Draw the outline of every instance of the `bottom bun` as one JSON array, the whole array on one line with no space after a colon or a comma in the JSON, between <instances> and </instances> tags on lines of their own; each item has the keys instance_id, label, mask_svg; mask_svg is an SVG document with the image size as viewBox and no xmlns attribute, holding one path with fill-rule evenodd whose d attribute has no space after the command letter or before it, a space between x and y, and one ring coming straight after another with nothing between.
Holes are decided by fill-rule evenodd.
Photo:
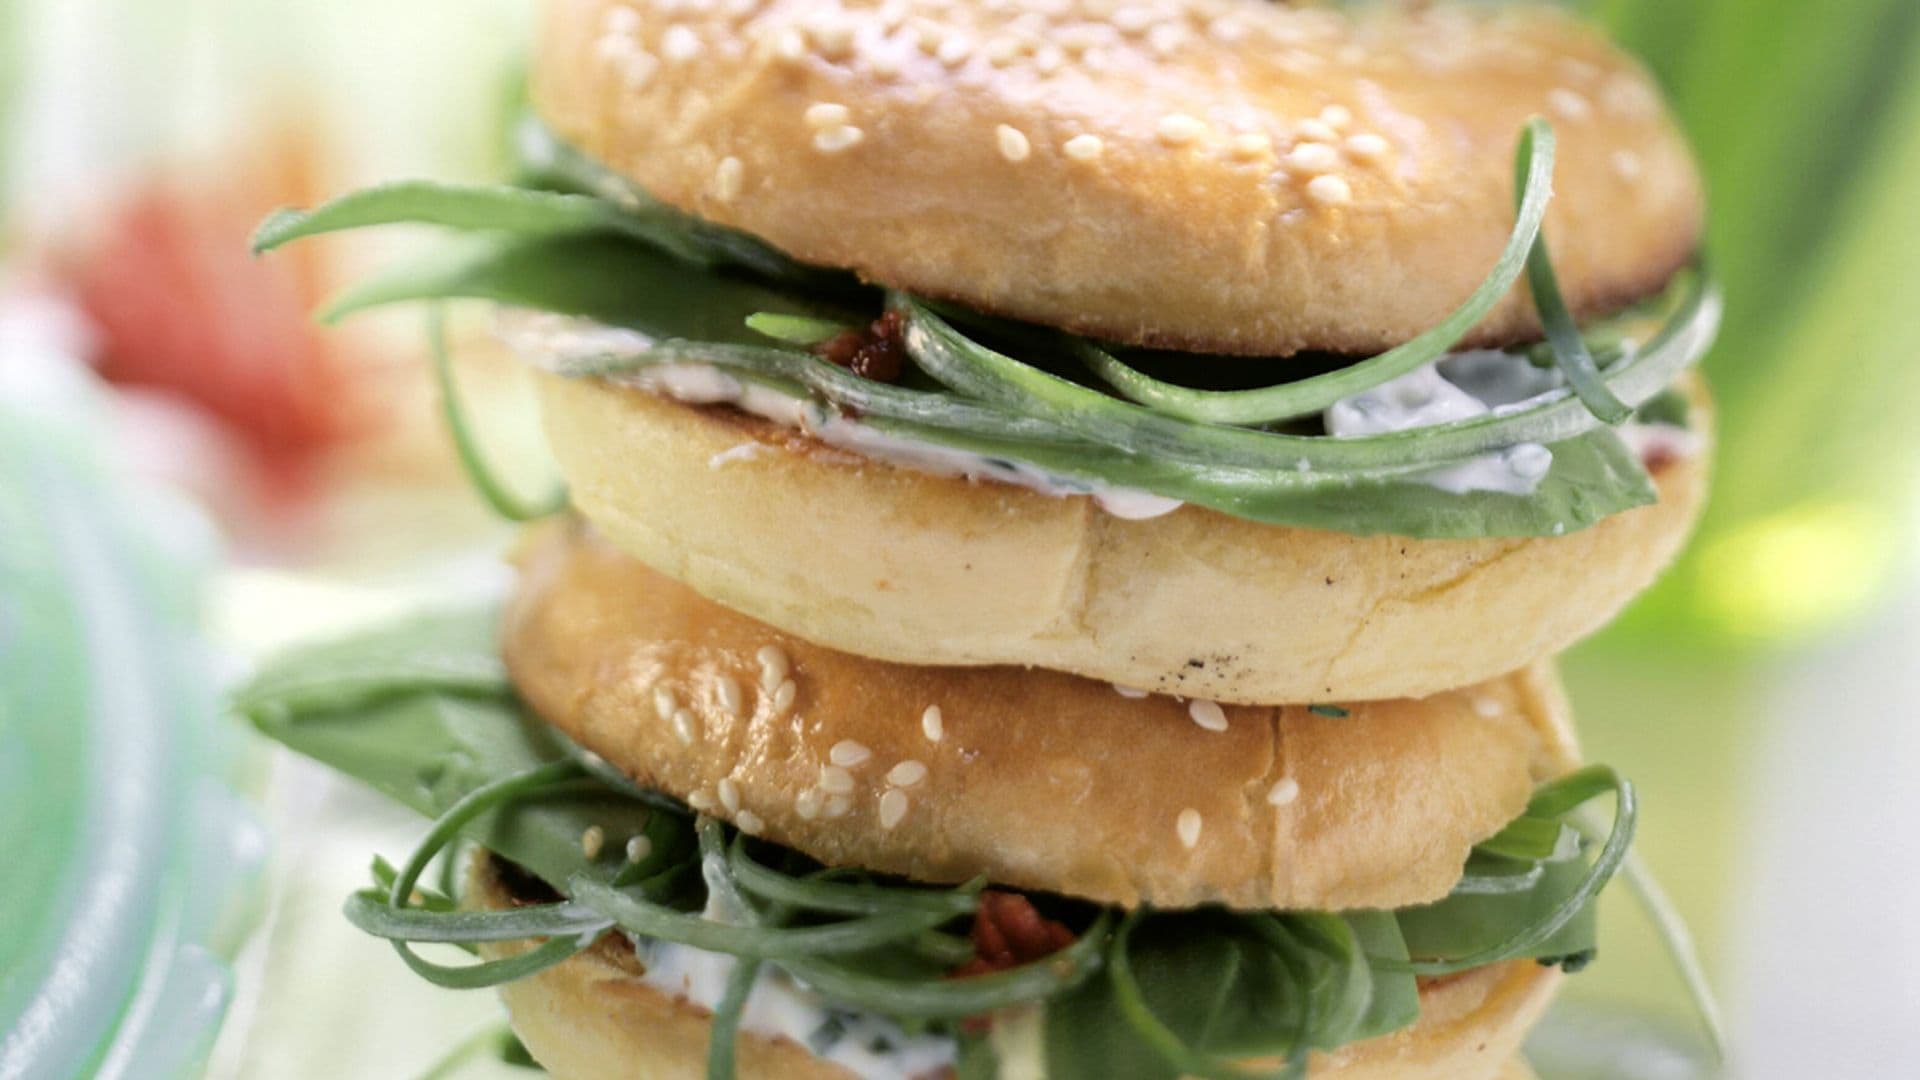
<instances>
[{"instance_id":1,"label":"bottom bun","mask_svg":"<svg viewBox=\"0 0 1920 1080\"><path fill-rule=\"evenodd\" d=\"M713 1019L709 1009L643 982L644 968L624 940L611 934L573 959L499 988L513 1028L534 1058L557 1080L702 1080ZM1421 983L1419 1020L1401 1031L1313 1057L1309 1075L1320 1080L1531 1080L1532 1074L1518 1056L1522 1041L1548 1005L1561 976L1559 971L1523 959ZM736 1046L736 1074L744 1080L853 1080L856 1074L791 1040L742 1031ZM517 902L495 871L494 860L482 854L474 859L466 901L477 908L500 909ZM482 956L494 960L527 950L530 943L481 944ZM1029 1069L1005 1074L1042 1075Z\"/></svg>"}]
</instances>

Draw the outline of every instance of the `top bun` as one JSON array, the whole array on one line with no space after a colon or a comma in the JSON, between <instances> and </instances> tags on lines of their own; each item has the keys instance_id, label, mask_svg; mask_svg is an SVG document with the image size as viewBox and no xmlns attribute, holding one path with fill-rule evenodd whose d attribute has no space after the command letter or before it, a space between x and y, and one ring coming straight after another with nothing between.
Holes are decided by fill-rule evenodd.
<instances>
[{"instance_id":1,"label":"top bun","mask_svg":"<svg viewBox=\"0 0 1920 1080\"><path fill-rule=\"evenodd\" d=\"M1606 312L1661 288L1694 251L1702 229L1701 184L1688 150L1645 71L1575 21L1543 10L1494 11L1441 3L1350 13L1249 0L1068 0L1030 5L912 0L778 0L757 4L632 0L550 0L532 79L536 106L556 133L668 204L760 237L805 263L848 268L879 284L1114 341L1202 352L1282 356L1305 350L1376 352L1412 338L1439 321L1484 280L1514 225L1513 147L1528 117L1547 116L1561 137L1549 231L1567 302L1582 316ZM1538 332L1531 306L1517 289L1472 333L1471 344L1506 344Z\"/></svg>"}]
</instances>

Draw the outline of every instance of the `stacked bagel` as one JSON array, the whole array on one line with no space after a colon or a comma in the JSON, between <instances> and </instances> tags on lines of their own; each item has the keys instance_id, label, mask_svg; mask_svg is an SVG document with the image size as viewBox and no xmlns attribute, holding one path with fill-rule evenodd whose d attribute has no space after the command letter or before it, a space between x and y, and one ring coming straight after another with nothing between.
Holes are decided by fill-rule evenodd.
<instances>
[{"instance_id":1,"label":"stacked bagel","mask_svg":"<svg viewBox=\"0 0 1920 1080\"><path fill-rule=\"evenodd\" d=\"M1587 866L1600 844L1560 825L1545 852L1516 856L1516 823L1554 822L1567 808L1538 795L1581 766L1552 657L1614 616L1677 552L1704 496L1708 406L1697 376L1632 380L1677 340L1697 354L1711 336L1712 295L1684 301L1702 229L1701 187L1686 147L1644 71L1560 14L1439 4L1346 11L1239 0L755 3L552 0L534 58L529 173L548 177L540 213L627 213L660 273L565 231L495 248L407 294L502 300L501 333L530 359L572 511L527 533L498 641L517 706L600 768L799 879L974 892L982 906L942 929L978 950L949 983L1040 967L1118 926L1173 928L1132 967L1109 951L1057 993L958 1018L850 1004L777 949L721 1003L747 953L663 939L501 849L474 859L463 904L484 913L583 903L620 924L580 951L502 987L514 1027L534 1057L558 1077L695 1076L719 1058L742 1076L1068 1075L1097 986L1110 977L1136 1075L1291 1070L1332 1077L1526 1076L1518 1048L1575 958L1516 929L1503 949L1422 956L1418 921L1489 890L1492 864ZM1152 972L1189 963L1219 919L1352 961L1350 1041L1222 1036L1235 1007L1319 1031L1277 975L1268 1001L1237 981L1196 1020ZM1516 241L1555 276L1504 284L1429 360L1314 409L1236 422L1184 414L1275 385L1302 393L1416 341L1459 309ZM1235 454L1385 435L1384 448L1538 408L1583 421L1455 457L1269 471L1203 454L1226 431ZM1558 138L1544 231L1517 233L1515 200L1545 151L1536 140L1516 182L1513 148L1540 116ZM783 909L747 882L743 908L709 848L699 915L717 924L768 926ZM1315 929L1385 912L1399 918L1402 959L1330 947ZM1146 383L1090 379L1061 342L1084 343L1205 403L1161 409ZM814 1009L844 1028L892 1033L854 1054L840 1038L803 1037L779 1009ZM1381 1028L1359 1022L1395 978L1412 979L1418 1013ZM1633 414L1592 421L1582 362ZM1070 403L1090 391L1129 408L1107 429ZM736 287L785 305L738 326ZM497 964L543 947L534 939L479 946ZM1562 317L1588 343L1538 345ZM1236 970L1292 961L1247 945ZM644 314L622 318L622 287L649 293Z\"/></svg>"}]
</instances>

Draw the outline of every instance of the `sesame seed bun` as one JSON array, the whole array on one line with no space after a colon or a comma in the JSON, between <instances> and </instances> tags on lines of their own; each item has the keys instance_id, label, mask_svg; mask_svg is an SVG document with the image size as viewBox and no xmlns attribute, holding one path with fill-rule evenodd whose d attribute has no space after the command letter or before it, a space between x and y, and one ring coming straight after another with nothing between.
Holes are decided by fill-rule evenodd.
<instances>
[{"instance_id":1,"label":"sesame seed bun","mask_svg":"<svg viewBox=\"0 0 1920 1080\"><path fill-rule=\"evenodd\" d=\"M643 968L625 941L610 935L569 961L499 988L513 1027L537 1061L559 1080L696 1080L703 1075L712 1026L710 1010L642 982ZM1310 1075L1321 1080L1528 1080L1532 1074L1518 1058L1520 1042L1548 1004L1560 981L1560 972L1528 961L1517 961L1421 984L1419 1021L1401 1031L1313 1057ZM851 1080L854 1074L790 1040L745 1032L737 1042L737 1069L742 1080ZM472 862L465 903L494 910L516 901L485 855ZM517 943L482 943L482 956L492 959L513 955L531 946Z\"/></svg>"},{"instance_id":2,"label":"sesame seed bun","mask_svg":"<svg viewBox=\"0 0 1920 1080\"><path fill-rule=\"evenodd\" d=\"M1394 908L1440 899L1455 885L1469 849L1520 813L1537 781L1568 770L1576 758L1557 681L1547 666L1430 699L1345 704L1346 716L1289 708L1216 707L1163 697L1125 697L1109 684L1033 669L908 667L826 650L737 614L627 558L579 524L554 524L529 533L518 556L522 577L506 616L502 652L520 694L540 716L641 782L831 865L855 866L940 883L975 878L1114 904L1334 910Z\"/></svg>"},{"instance_id":3,"label":"sesame seed bun","mask_svg":"<svg viewBox=\"0 0 1920 1080\"><path fill-rule=\"evenodd\" d=\"M1131 521L1110 516L1086 497L1055 497L997 483L934 475L851 455L729 408L691 406L603 382L540 377L549 442L570 484L574 505L625 551L727 606L821 645L882 660L941 665L1028 664L1161 692L1253 704L1418 697L1490 679L1554 654L1604 624L1655 577L1679 549L1704 498L1705 452L1671 462L1656 474L1661 501L1558 538L1423 541L1264 525L1189 505L1158 519Z\"/></svg>"},{"instance_id":4,"label":"sesame seed bun","mask_svg":"<svg viewBox=\"0 0 1920 1080\"><path fill-rule=\"evenodd\" d=\"M1106 339L1204 352L1283 356L1302 350L1379 351L1426 331L1484 279L1513 226L1513 147L1529 116L1548 116L1562 138L1549 231L1566 296L1579 314L1601 313L1659 289L1694 250L1702 231L1702 187L1688 150L1646 72L1564 15L1433 3L1354 14L1245 0L1162 0L1114 8L1087 0L1037 7L940 2L780 0L751 6L605 0L552 0L533 64L533 95L539 113L560 136L670 205L760 237L804 262L851 269L881 284ZM1528 301L1517 292L1484 321L1474 340L1505 343L1537 329Z\"/></svg>"}]
</instances>

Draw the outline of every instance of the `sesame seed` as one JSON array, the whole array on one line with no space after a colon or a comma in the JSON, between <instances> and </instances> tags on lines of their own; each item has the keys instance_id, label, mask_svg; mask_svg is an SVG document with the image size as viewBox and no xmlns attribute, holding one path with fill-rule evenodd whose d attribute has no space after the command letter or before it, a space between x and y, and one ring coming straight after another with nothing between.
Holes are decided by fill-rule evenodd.
<instances>
[{"instance_id":1,"label":"sesame seed","mask_svg":"<svg viewBox=\"0 0 1920 1080\"><path fill-rule=\"evenodd\" d=\"M1150 49L1162 57L1170 56L1189 40L1190 34L1185 27L1175 23L1168 22L1155 25L1147 32L1147 43Z\"/></svg>"},{"instance_id":2,"label":"sesame seed","mask_svg":"<svg viewBox=\"0 0 1920 1080\"><path fill-rule=\"evenodd\" d=\"M923 781L928 776L928 769L926 765L916 760L905 760L896 765L886 774L887 783L900 787L912 787Z\"/></svg>"},{"instance_id":3,"label":"sesame seed","mask_svg":"<svg viewBox=\"0 0 1920 1080\"><path fill-rule=\"evenodd\" d=\"M791 670L789 657L778 646L768 645L760 648L755 655L760 667L761 675L759 684L762 690L770 693L775 692Z\"/></svg>"},{"instance_id":4,"label":"sesame seed","mask_svg":"<svg viewBox=\"0 0 1920 1080\"><path fill-rule=\"evenodd\" d=\"M818 54L829 60L837 60L845 58L850 52L854 41L854 26L843 23L819 23L812 28L812 34Z\"/></svg>"},{"instance_id":5,"label":"sesame seed","mask_svg":"<svg viewBox=\"0 0 1920 1080\"><path fill-rule=\"evenodd\" d=\"M670 62L678 63L693 59L701 52L703 47L699 38L690 27L683 24L675 24L668 28L661 41L661 53Z\"/></svg>"},{"instance_id":6,"label":"sesame seed","mask_svg":"<svg viewBox=\"0 0 1920 1080\"><path fill-rule=\"evenodd\" d=\"M1203 825L1201 814L1195 808L1185 808L1179 814L1176 821L1176 831L1181 844L1189 850L1195 849L1199 841Z\"/></svg>"},{"instance_id":7,"label":"sesame seed","mask_svg":"<svg viewBox=\"0 0 1920 1080\"><path fill-rule=\"evenodd\" d=\"M607 32L615 34L631 34L639 28L641 19L638 11L629 7L616 7L608 10L604 19L604 25Z\"/></svg>"},{"instance_id":8,"label":"sesame seed","mask_svg":"<svg viewBox=\"0 0 1920 1080\"><path fill-rule=\"evenodd\" d=\"M831 795L844 795L852 792L854 788L854 778L848 770L836 765L823 766L820 772L819 787L825 792Z\"/></svg>"},{"instance_id":9,"label":"sesame seed","mask_svg":"<svg viewBox=\"0 0 1920 1080\"><path fill-rule=\"evenodd\" d=\"M883 829L890 830L898 825L906 814L909 808L908 798L904 792L896 788L887 790L880 798L878 805L879 821Z\"/></svg>"},{"instance_id":10,"label":"sesame seed","mask_svg":"<svg viewBox=\"0 0 1920 1080\"><path fill-rule=\"evenodd\" d=\"M1286 163L1292 169L1298 172L1316 174L1329 172L1339 165L1339 153L1332 147L1322 143L1301 143L1293 148L1287 156Z\"/></svg>"},{"instance_id":11,"label":"sesame seed","mask_svg":"<svg viewBox=\"0 0 1920 1080\"><path fill-rule=\"evenodd\" d=\"M1330 143L1337 141L1339 136L1332 126L1319 119L1308 119L1300 122L1295 129L1299 140Z\"/></svg>"},{"instance_id":12,"label":"sesame seed","mask_svg":"<svg viewBox=\"0 0 1920 1080\"><path fill-rule=\"evenodd\" d=\"M696 740L695 718L688 709L679 709L674 713L672 724L675 735L684 744L690 745Z\"/></svg>"},{"instance_id":13,"label":"sesame seed","mask_svg":"<svg viewBox=\"0 0 1920 1080\"><path fill-rule=\"evenodd\" d=\"M850 110L843 104L827 102L817 102L807 107L802 117L808 126L815 129L835 128L846 125L850 119Z\"/></svg>"},{"instance_id":14,"label":"sesame seed","mask_svg":"<svg viewBox=\"0 0 1920 1080\"><path fill-rule=\"evenodd\" d=\"M929 705L924 711L921 718L921 724L924 735L930 742L937 743L941 742L944 736L944 723L942 709L936 705Z\"/></svg>"},{"instance_id":15,"label":"sesame seed","mask_svg":"<svg viewBox=\"0 0 1920 1080\"><path fill-rule=\"evenodd\" d=\"M795 800L795 811L803 821L814 821L819 815L822 808L823 796L818 788L808 788L799 793Z\"/></svg>"},{"instance_id":16,"label":"sesame seed","mask_svg":"<svg viewBox=\"0 0 1920 1080\"><path fill-rule=\"evenodd\" d=\"M1133 700L1140 700L1149 696L1148 691L1124 686L1116 683L1111 685L1113 690L1122 697Z\"/></svg>"},{"instance_id":17,"label":"sesame seed","mask_svg":"<svg viewBox=\"0 0 1920 1080\"><path fill-rule=\"evenodd\" d=\"M1478 696L1473 699L1472 706L1475 712L1483 718L1493 718L1501 715L1504 710L1500 702L1489 696Z\"/></svg>"},{"instance_id":18,"label":"sesame seed","mask_svg":"<svg viewBox=\"0 0 1920 1080\"><path fill-rule=\"evenodd\" d=\"M843 817L850 812L852 805L851 799L845 795L835 795L827 800L824 812L824 816L829 819L837 819Z\"/></svg>"},{"instance_id":19,"label":"sesame seed","mask_svg":"<svg viewBox=\"0 0 1920 1080\"><path fill-rule=\"evenodd\" d=\"M867 51L862 54L868 71L879 77L888 78L898 75L901 69L901 59L897 52L889 51Z\"/></svg>"},{"instance_id":20,"label":"sesame seed","mask_svg":"<svg viewBox=\"0 0 1920 1080\"><path fill-rule=\"evenodd\" d=\"M625 858L630 863L640 863L650 856L653 850L653 844L649 837L643 834L637 834L629 839L625 847Z\"/></svg>"},{"instance_id":21,"label":"sesame seed","mask_svg":"<svg viewBox=\"0 0 1920 1080\"><path fill-rule=\"evenodd\" d=\"M1292 803L1298 798L1300 791L1299 783L1291 777L1284 777L1274 784L1267 797L1268 803L1276 807L1286 806Z\"/></svg>"},{"instance_id":22,"label":"sesame seed","mask_svg":"<svg viewBox=\"0 0 1920 1080\"><path fill-rule=\"evenodd\" d=\"M679 709L678 704L672 689L664 684L659 684L653 689L653 703L656 714L662 721L669 721Z\"/></svg>"},{"instance_id":23,"label":"sesame seed","mask_svg":"<svg viewBox=\"0 0 1920 1080\"><path fill-rule=\"evenodd\" d=\"M1319 117L1320 121L1332 128L1337 129L1345 127L1352 123L1354 118L1352 111L1343 105L1333 104L1324 108Z\"/></svg>"},{"instance_id":24,"label":"sesame seed","mask_svg":"<svg viewBox=\"0 0 1920 1080\"><path fill-rule=\"evenodd\" d=\"M1644 166L1641 158L1632 151L1623 149L1615 152L1611 157L1611 162L1614 172L1624 180L1632 181L1640 178L1644 172Z\"/></svg>"},{"instance_id":25,"label":"sesame seed","mask_svg":"<svg viewBox=\"0 0 1920 1080\"><path fill-rule=\"evenodd\" d=\"M741 797L738 785L732 778L728 777L720 780L717 785L717 792L721 805L730 813L738 813L741 807Z\"/></svg>"},{"instance_id":26,"label":"sesame seed","mask_svg":"<svg viewBox=\"0 0 1920 1080\"><path fill-rule=\"evenodd\" d=\"M750 810L740 810L734 818L734 824L740 831L749 835L758 835L764 830L765 822L760 816Z\"/></svg>"},{"instance_id":27,"label":"sesame seed","mask_svg":"<svg viewBox=\"0 0 1920 1080\"><path fill-rule=\"evenodd\" d=\"M1001 123L995 131L1000 154L1010 162L1018 163L1027 159L1031 152L1030 141L1024 133L1014 127Z\"/></svg>"},{"instance_id":28,"label":"sesame seed","mask_svg":"<svg viewBox=\"0 0 1920 1080\"><path fill-rule=\"evenodd\" d=\"M1091 161L1100 157L1104 151L1104 142L1099 136L1090 134L1080 134L1069 139L1062 145L1062 150L1068 157L1078 161Z\"/></svg>"},{"instance_id":29,"label":"sesame seed","mask_svg":"<svg viewBox=\"0 0 1920 1080\"><path fill-rule=\"evenodd\" d=\"M586 828L582 833L580 839L580 848L587 859L597 859L603 850L605 841L605 834L602 826L594 825Z\"/></svg>"},{"instance_id":30,"label":"sesame seed","mask_svg":"<svg viewBox=\"0 0 1920 1080\"><path fill-rule=\"evenodd\" d=\"M1035 54L1033 61L1034 70L1043 77L1056 73L1065 64L1065 53L1059 46L1049 44L1041 47Z\"/></svg>"},{"instance_id":31,"label":"sesame seed","mask_svg":"<svg viewBox=\"0 0 1920 1080\"><path fill-rule=\"evenodd\" d=\"M1206 126L1204 122L1190 115L1177 113L1167 115L1161 118L1156 127L1156 134L1161 141L1171 146L1180 146L1192 143L1205 134Z\"/></svg>"},{"instance_id":32,"label":"sesame seed","mask_svg":"<svg viewBox=\"0 0 1920 1080\"><path fill-rule=\"evenodd\" d=\"M722 674L715 680L716 695L723 710L730 716L737 719L741 716L745 704L744 695L737 680L731 676Z\"/></svg>"},{"instance_id":33,"label":"sesame seed","mask_svg":"<svg viewBox=\"0 0 1920 1080\"><path fill-rule=\"evenodd\" d=\"M1602 89L1600 98L1605 107L1612 113L1627 116L1648 116L1659 109L1659 96L1647 83L1629 74L1623 73L1614 77Z\"/></svg>"},{"instance_id":34,"label":"sesame seed","mask_svg":"<svg viewBox=\"0 0 1920 1080\"><path fill-rule=\"evenodd\" d=\"M1114 28L1126 34L1138 34L1154 23L1155 13L1146 7L1134 6L1119 9L1112 14L1110 21Z\"/></svg>"},{"instance_id":35,"label":"sesame seed","mask_svg":"<svg viewBox=\"0 0 1920 1080\"><path fill-rule=\"evenodd\" d=\"M619 74L624 87L631 92L636 92L642 89L651 81L659 66L659 61L651 54L641 50L636 45L624 59Z\"/></svg>"},{"instance_id":36,"label":"sesame seed","mask_svg":"<svg viewBox=\"0 0 1920 1080\"><path fill-rule=\"evenodd\" d=\"M936 60L948 67L956 67L963 63L973 52L973 44L964 37L956 35L948 37L941 41L935 53Z\"/></svg>"},{"instance_id":37,"label":"sesame seed","mask_svg":"<svg viewBox=\"0 0 1920 1080\"><path fill-rule=\"evenodd\" d=\"M1189 703L1188 712L1194 723L1204 729L1213 732L1226 732L1229 727L1229 722L1222 707L1216 702L1204 700L1194 700Z\"/></svg>"},{"instance_id":38,"label":"sesame seed","mask_svg":"<svg viewBox=\"0 0 1920 1080\"><path fill-rule=\"evenodd\" d=\"M984 54L989 63L996 67L1004 67L1011 63L1028 48L1026 43L1015 37L1003 35L988 42Z\"/></svg>"},{"instance_id":39,"label":"sesame seed","mask_svg":"<svg viewBox=\"0 0 1920 1080\"><path fill-rule=\"evenodd\" d=\"M775 40L774 51L779 58L791 62L798 62L808 54L808 41L803 31L793 26L782 31Z\"/></svg>"},{"instance_id":40,"label":"sesame seed","mask_svg":"<svg viewBox=\"0 0 1920 1080\"><path fill-rule=\"evenodd\" d=\"M743 184L743 165L739 158L730 155L723 158L716 168L713 189L716 198L723 202L731 202L739 197Z\"/></svg>"},{"instance_id":41,"label":"sesame seed","mask_svg":"<svg viewBox=\"0 0 1920 1080\"><path fill-rule=\"evenodd\" d=\"M1054 37L1065 50L1076 55L1081 55L1098 44L1101 35L1093 26L1084 24L1074 24L1057 30Z\"/></svg>"},{"instance_id":42,"label":"sesame seed","mask_svg":"<svg viewBox=\"0 0 1920 1080\"><path fill-rule=\"evenodd\" d=\"M1272 151L1273 146L1271 137L1263 133L1255 132L1238 134L1231 140L1230 149L1234 156L1243 159L1263 157Z\"/></svg>"},{"instance_id":43,"label":"sesame seed","mask_svg":"<svg viewBox=\"0 0 1920 1080\"><path fill-rule=\"evenodd\" d=\"M1324 205L1343 205L1352 201L1352 192L1350 184L1343 178L1331 175L1323 175L1315 178L1307 185L1307 194L1315 201Z\"/></svg>"},{"instance_id":44,"label":"sesame seed","mask_svg":"<svg viewBox=\"0 0 1920 1080\"><path fill-rule=\"evenodd\" d=\"M1383 158L1390 152L1391 146L1384 137L1373 133L1364 133L1351 136L1346 141L1345 146L1348 154L1357 160L1366 161L1373 161Z\"/></svg>"},{"instance_id":45,"label":"sesame seed","mask_svg":"<svg viewBox=\"0 0 1920 1080\"><path fill-rule=\"evenodd\" d=\"M713 798L703 790L696 790L687 797L687 802L690 808L703 812L713 808Z\"/></svg>"},{"instance_id":46,"label":"sesame seed","mask_svg":"<svg viewBox=\"0 0 1920 1080\"><path fill-rule=\"evenodd\" d=\"M797 695L797 685L790 677L782 681L776 689L773 695L773 707L776 713L785 713L793 704Z\"/></svg>"},{"instance_id":47,"label":"sesame seed","mask_svg":"<svg viewBox=\"0 0 1920 1080\"><path fill-rule=\"evenodd\" d=\"M1584 96L1572 90L1562 87L1549 91L1548 100L1549 107L1562 118L1571 121L1579 121L1588 118L1592 112L1592 107Z\"/></svg>"},{"instance_id":48,"label":"sesame seed","mask_svg":"<svg viewBox=\"0 0 1920 1080\"><path fill-rule=\"evenodd\" d=\"M1214 40L1224 44L1233 44L1243 39L1247 32L1246 24L1237 19L1225 15L1215 17L1208 23L1208 35Z\"/></svg>"},{"instance_id":49,"label":"sesame seed","mask_svg":"<svg viewBox=\"0 0 1920 1080\"><path fill-rule=\"evenodd\" d=\"M829 751L829 760L835 765L846 767L855 767L869 760L872 755L871 750L864 745L854 740L842 740L834 745Z\"/></svg>"}]
</instances>

